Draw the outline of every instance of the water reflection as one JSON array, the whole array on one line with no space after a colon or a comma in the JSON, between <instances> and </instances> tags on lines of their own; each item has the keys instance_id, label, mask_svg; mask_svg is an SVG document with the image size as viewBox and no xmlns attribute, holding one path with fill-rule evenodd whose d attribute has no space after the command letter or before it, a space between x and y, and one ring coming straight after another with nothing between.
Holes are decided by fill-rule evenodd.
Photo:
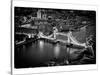
<instances>
[{"instance_id":1,"label":"water reflection","mask_svg":"<svg viewBox=\"0 0 100 75\"><path fill-rule=\"evenodd\" d=\"M17 68L28 67L26 66L31 67L46 66L44 65L48 66L47 65L46 63L50 62L52 60L58 63L61 63L62 65L63 62L69 64L69 60L72 62L73 61L77 59L77 58L81 58L83 56L81 52L81 50L67 47L60 44L54 44L47 42L43 40L39 40L35 42L30 43L32 44L28 44L18 47L17 49L16 47L15 54L15 59L16 57L15 62ZM54 59L57 58L56 60Z\"/></svg>"},{"instance_id":2,"label":"water reflection","mask_svg":"<svg viewBox=\"0 0 100 75\"><path fill-rule=\"evenodd\" d=\"M25 51L26 49L25 45L22 45L22 55L24 56L25 55Z\"/></svg>"},{"instance_id":3,"label":"water reflection","mask_svg":"<svg viewBox=\"0 0 100 75\"><path fill-rule=\"evenodd\" d=\"M57 59L60 53L60 45L58 43L54 48L54 54Z\"/></svg>"},{"instance_id":4,"label":"water reflection","mask_svg":"<svg viewBox=\"0 0 100 75\"><path fill-rule=\"evenodd\" d=\"M40 52L41 51L42 53L44 46L44 41L40 40L42 41L39 41Z\"/></svg>"}]
</instances>

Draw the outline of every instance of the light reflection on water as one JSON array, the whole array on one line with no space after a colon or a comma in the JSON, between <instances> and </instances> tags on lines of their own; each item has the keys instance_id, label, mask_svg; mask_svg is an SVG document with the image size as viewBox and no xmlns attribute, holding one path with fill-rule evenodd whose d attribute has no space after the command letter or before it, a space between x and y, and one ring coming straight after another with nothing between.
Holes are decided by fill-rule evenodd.
<instances>
[{"instance_id":1,"label":"light reflection on water","mask_svg":"<svg viewBox=\"0 0 100 75\"><path fill-rule=\"evenodd\" d=\"M44 41L39 41L40 52L41 51L42 53L44 46Z\"/></svg>"},{"instance_id":2,"label":"light reflection on water","mask_svg":"<svg viewBox=\"0 0 100 75\"><path fill-rule=\"evenodd\" d=\"M41 40L37 42L39 42L39 50L42 54L45 50L43 49L48 46L47 45L50 45L48 47L50 48L48 49L47 47L47 50L51 49L53 50L50 50L54 52L54 57L58 58L60 54L60 45L59 44L53 45L53 47L51 47L51 45L49 43L45 43L45 42Z\"/></svg>"},{"instance_id":3,"label":"light reflection on water","mask_svg":"<svg viewBox=\"0 0 100 75\"><path fill-rule=\"evenodd\" d=\"M54 48L54 54L57 59L60 53L60 45L58 43Z\"/></svg>"},{"instance_id":4,"label":"light reflection on water","mask_svg":"<svg viewBox=\"0 0 100 75\"><path fill-rule=\"evenodd\" d=\"M65 60L69 59L69 52L73 54L73 52L69 51L71 49L66 47L67 46L62 46L59 44L54 44L47 42L43 40L39 40L35 42L33 42L24 46L20 48L16 48L15 52L16 50L16 63L18 63L19 65L19 63L23 65L24 63L26 66L26 62L29 66L39 66L42 64L40 63L45 63L56 58L57 58L57 62L58 60L61 61L65 61L62 59L67 59ZM19 67L21 66L17 65L15 66Z\"/></svg>"}]
</instances>

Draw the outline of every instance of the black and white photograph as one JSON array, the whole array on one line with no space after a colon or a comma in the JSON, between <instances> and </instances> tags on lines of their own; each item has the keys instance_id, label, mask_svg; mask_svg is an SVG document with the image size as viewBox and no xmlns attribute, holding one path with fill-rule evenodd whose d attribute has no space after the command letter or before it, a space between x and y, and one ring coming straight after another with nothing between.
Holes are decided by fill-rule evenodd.
<instances>
[{"instance_id":1,"label":"black and white photograph","mask_svg":"<svg viewBox=\"0 0 100 75\"><path fill-rule=\"evenodd\" d=\"M99 57L100 53L100 41L100 20L99 22L100 14L100 0L1 0L0 5L1 10L0 15L0 22L1 26L0 33L1 33L0 40L0 48L1 52L0 71L0 75L100 75L100 64L99 66L100 61Z\"/></svg>"},{"instance_id":2,"label":"black and white photograph","mask_svg":"<svg viewBox=\"0 0 100 75\"><path fill-rule=\"evenodd\" d=\"M96 11L90 10L83 10L67 9L63 9L47 8L21 7L14 7L14 68L18 69L23 68L28 68L45 67L64 66L83 65L96 64Z\"/></svg>"},{"instance_id":3,"label":"black and white photograph","mask_svg":"<svg viewBox=\"0 0 100 75\"><path fill-rule=\"evenodd\" d=\"M90 70L97 69L97 58L96 37L97 17L97 8L94 6L82 5L74 4L70 4L42 2L21 1L14 1L12 4L12 51L12 61L11 65L12 69L12 74L17 74L44 73L64 72L69 71L73 71Z\"/></svg>"}]
</instances>

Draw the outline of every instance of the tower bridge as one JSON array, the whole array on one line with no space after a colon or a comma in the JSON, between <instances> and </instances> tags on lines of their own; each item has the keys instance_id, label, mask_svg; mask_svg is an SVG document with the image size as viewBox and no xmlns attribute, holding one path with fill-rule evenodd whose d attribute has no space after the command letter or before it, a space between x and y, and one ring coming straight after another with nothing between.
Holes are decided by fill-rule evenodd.
<instances>
[{"instance_id":1,"label":"tower bridge","mask_svg":"<svg viewBox=\"0 0 100 75\"><path fill-rule=\"evenodd\" d=\"M52 32L54 33L48 36L45 35L41 32L39 32L39 36L38 34L39 38L43 38L52 40L56 41L55 40L58 42L66 43L67 44L71 44L79 46L86 48L86 46L87 48L86 43L81 43L78 41L77 41L75 37L74 38L71 31L70 30L67 34L59 32ZM58 40L57 35L65 36L67 39L68 40L59 39Z\"/></svg>"}]
</instances>

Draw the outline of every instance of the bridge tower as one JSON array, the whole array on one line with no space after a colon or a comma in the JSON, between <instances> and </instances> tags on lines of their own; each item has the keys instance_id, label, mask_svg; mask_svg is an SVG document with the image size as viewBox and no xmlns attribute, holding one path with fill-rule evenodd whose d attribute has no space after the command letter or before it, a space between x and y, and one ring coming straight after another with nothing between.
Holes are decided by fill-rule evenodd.
<instances>
[{"instance_id":1,"label":"bridge tower","mask_svg":"<svg viewBox=\"0 0 100 75\"><path fill-rule=\"evenodd\" d=\"M53 27L53 32L55 40L56 38L56 34L58 31L59 30L55 27Z\"/></svg>"},{"instance_id":2,"label":"bridge tower","mask_svg":"<svg viewBox=\"0 0 100 75\"><path fill-rule=\"evenodd\" d=\"M38 10L37 13L37 18L40 18L41 20L41 10Z\"/></svg>"}]
</instances>

